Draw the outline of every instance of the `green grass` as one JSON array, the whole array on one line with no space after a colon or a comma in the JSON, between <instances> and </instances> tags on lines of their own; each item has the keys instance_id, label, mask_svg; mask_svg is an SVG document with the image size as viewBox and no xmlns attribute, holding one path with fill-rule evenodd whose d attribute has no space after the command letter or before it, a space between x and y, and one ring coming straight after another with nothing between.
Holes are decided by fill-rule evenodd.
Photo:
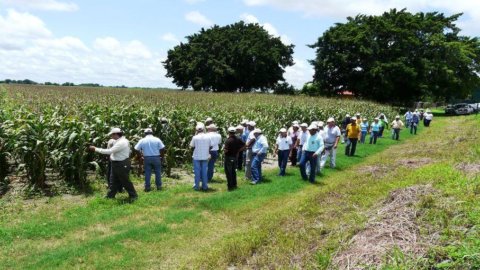
<instances>
[{"instance_id":1,"label":"green grass","mask_svg":"<svg viewBox=\"0 0 480 270\"><path fill-rule=\"evenodd\" d=\"M480 220L480 204L476 199L480 190L477 178L467 177L454 168L458 162L479 163L480 149L477 142L479 117L471 116L454 118L435 118L430 129L421 129L416 137L402 130L400 143L387 138L380 139L377 145L358 145L356 158L343 155L344 145L340 146L337 156L337 169L326 169L313 185L300 179L298 168L287 167L287 177L277 177L278 170L265 171L265 183L251 187L239 173L239 189L233 192L226 192L226 183L217 181L211 184L212 192L194 192L190 184L168 185L163 192L140 193L140 199L133 204L125 203L125 194L115 200L105 200L101 191L90 197L56 198L28 201L0 201L2 213L0 220L0 260L4 269L92 268L111 269L153 268L221 269L233 265L249 268L326 268L330 266L332 256L339 250L346 247L352 236L363 228L368 218L368 211L395 189L422 183L432 183L441 193L423 201L418 207L425 210L418 221L436 228L441 234L441 241L430 250L426 259L412 258L398 251L392 251L391 260L385 262L385 269L444 267L462 269L479 266L479 237L477 229ZM398 160L428 157L436 162L415 169L399 166ZM384 176L373 175L358 169L365 166L380 165L389 167ZM141 189L141 179L135 179L137 189ZM454 141L460 136L466 139Z\"/></svg>"}]
</instances>

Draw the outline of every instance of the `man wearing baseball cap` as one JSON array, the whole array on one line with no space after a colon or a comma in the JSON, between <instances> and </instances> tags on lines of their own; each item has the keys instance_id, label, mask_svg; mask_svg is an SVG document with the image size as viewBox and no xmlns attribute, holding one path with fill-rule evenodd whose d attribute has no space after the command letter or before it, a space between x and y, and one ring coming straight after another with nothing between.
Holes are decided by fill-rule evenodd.
<instances>
[{"instance_id":1,"label":"man wearing baseball cap","mask_svg":"<svg viewBox=\"0 0 480 270\"><path fill-rule=\"evenodd\" d=\"M327 126L325 130L325 136L324 140L325 144L324 143L325 152L322 156L320 166L322 170L325 165L328 157L330 160L330 168L336 168L336 155L338 144L340 140L341 134L341 130L336 124L334 118L330 117L327 121Z\"/></svg>"},{"instance_id":2,"label":"man wearing baseball cap","mask_svg":"<svg viewBox=\"0 0 480 270\"><path fill-rule=\"evenodd\" d=\"M251 168L252 179L251 184L255 184L259 183L262 179L262 174L261 165L267 154L269 145L266 138L263 134L262 130L258 129L254 129L253 133L255 137L255 142L252 148L252 154L253 158Z\"/></svg>"},{"instance_id":3,"label":"man wearing baseball cap","mask_svg":"<svg viewBox=\"0 0 480 270\"><path fill-rule=\"evenodd\" d=\"M103 149L92 146L89 147L89 151L95 152L110 156L111 164L111 169L110 178L111 186L107 194L106 198L115 198L116 193L119 191L120 187L124 187L129 195L130 202L135 201L138 197L132 182L129 180L129 175L131 167L130 158L130 145L128 140L123 135L123 131L119 128L114 128L107 134L116 141L110 149Z\"/></svg>"},{"instance_id":4,"label":"man wearing baseball cap","mask_svg":"<svg viewBox=\"0 0 480 270\"><path fill-rule=\"evenodd\" d=\"M209 159L207 172L208 181L211 181L213 177L215 164L219 154L218 152L220 148L219 146L221 143L222 139L221 135L217 132L217 128L215 124L210 124L207 128L208 132L207 134L210 138L212 145L212 147L210 151L210 159Z\"/></svg>"},{"instance_id":5,"label":"man wearing baseball cap","mask_svg":"<svg viewBox=\"0 0 480 270\"><path fill-rule=\"evenodd\" d=\"M248 180L252 180L252 174L251 170L252 166L253 156L252 148L255 142L256 138L254 135L253 131L255 130L256 124L253 120L247 123L247 125L248 135L245 142L246 144L245 166L245 178Z\"/></svg>"},{"instance_id":6,"label":"man wearing baseball cap","mask_svg":"<svg viewBox=\"0 0 480 270\"><path fill-rule=\"evenodd\" d=\"M317 133L318 127L315 125L311 125L307 128L309 132L309 135L303 146L303 152L302 157L300 161L300 171L303 179L306 180L308 179L311 183L315 182L316 171L317 161L324 148L324 142L322 137ZM310 166L310 174L311 175L307 176L306 169L306 163L308 162Z\"/></svg>"},{"instance_id":7,"label":"man wearing baseball cap","mask_svg":"<svg viewBox=\"0 0 480 270\"><path fill-rule=\"evenodd\" d=\"M162 190L161 171L161 161L164 157L165 150L165 146L161 140L157 137L153 136L153 131L150 127L144 130L145 137L140 140L135 146L134 149L138 151L142 155L144 163L145 177L145 192L151 191L151 184L150 182L152 170L153 169L155 173L155 182L157 190Z\"/></svg>"},{"instance_id":8,"label":"man wearing baseball cap","mask_svg":"<svg viewBox=\"0 0 480 270\"><path fill-rule=\"evenodd\" d=\"M237 178L236 173L237 159L238 157L245 147L245 143L235 134L237 129L234 127L228 127L228 137L225 142L224 149L224 156L225 154L224 163L224 170L226 175L227 181L227 187L229 191L231 191L237 188Z\"/></svg>"},{"instance_id":9,"label":"man wearing baseball cap","mask_svg":"<svg viewBox=\"0 0 480 270\"><path fill-rule=\"evenodd\" d=\"M194 173L194 184L193 188L196 190L200 189L199 183L202 182L201 188L204 192L208 190L208 160L210 157L210 151L212 147L212 143L210 137L204 132L205 126L200 122L196 127L196 135L191 139L190 146L194 149L192 159L193 157Z\"/></svg>"},{"instance_id":10,"label":"man wearing baseball cap","mask_svg":"<svg viewBox=\"0 0 480 270\"><path fill-rule=\"evenodd\" d=\"M288 158L292 148L292 140L290 136L287 136L287 131L284 127L279 130L279 134L276 140L274 154L278 155L278 165L280 170L279 175L280 176L285 176L286 174L286 165L287 167Z\"/></svg>"}]
</instances>

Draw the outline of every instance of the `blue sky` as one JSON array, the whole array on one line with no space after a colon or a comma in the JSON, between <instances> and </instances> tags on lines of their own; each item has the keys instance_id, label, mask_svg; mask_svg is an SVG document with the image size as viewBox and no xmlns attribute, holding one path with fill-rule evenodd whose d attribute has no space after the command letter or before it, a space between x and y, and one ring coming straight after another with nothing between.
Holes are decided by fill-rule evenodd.
<instances>
[{"instance_id":1,"label":"blue sky","mask_svg":"<svg viewBox=\"0 0 480 270\"><path fill-rule=\"evenodd\" d=\"M203 27L207 28L214 24L221 25L231 24L240 20L259 23L272 35L281 37L283 43L295 45L295 66L286 69L285 79L297 87L312 79L313 71L307 60L314 58L314 51L306 46L315 42L322 33L336 22L344 22L346 17L358 14L380 14L390 8L407 8L411 12L436 10L449 14L465 12L458 24L467 35L478 36L480 28L480 1L459 0L455 1L423 0L369 0L365 1L329 0L181 0L175 1L157 0L118 1L108 0L73 1L63 0L0 0L0 79L30 79L40 82L46 81L83 83L92 82L108 85L159 87L175 87L165 75L165 70L161 63L165 58L168 50L183 40L185 36L198 32Z\"/></svg>"}]
</instances>

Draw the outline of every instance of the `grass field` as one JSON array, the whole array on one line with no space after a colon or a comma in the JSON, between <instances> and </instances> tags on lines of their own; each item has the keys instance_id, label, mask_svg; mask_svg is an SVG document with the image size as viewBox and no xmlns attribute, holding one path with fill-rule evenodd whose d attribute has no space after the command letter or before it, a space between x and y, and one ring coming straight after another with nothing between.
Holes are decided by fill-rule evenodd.
<instances>
[{"instance_id":1,"label":"grass field","mask_svg":"<svg viewBox=\"0 0 480 270\"><path fill-rule=\"evenodd\" d=\"M346 158L339 149L337 170L326 169L315 185L300 180L298 168L288 167L288 177L276 177L277 170L266 171L265 183L252 187L240 178L239 190L227 192L225 183L218 181L212 184L213 191L205 193L191 191L191 184L174 184L168 179L165 191L140 194L139 200L133 204L126 204L123 199L104 200L102 191L90 196L62 196L44 199L0 201L2 214L0 218L0 260L4 269L59 269L72 268L95 269L224 269L229 267L241 269L287 269L298 268L317 269L338 268L332 263L338 253L347 249L353 236L365 229L374 209L394 190L421 184L431 184L436 192L422 198L420 203L413 205L417 212L416 222L421 234L438 233L438 238L427 247L427 253L420 258L395 250L386 251L381 267L387 269L475 269L480 267L480 204L478 197L480 187L477 166L480 162L479 128L480 118L476 116L463 117L435 118L431 128L423 128L416 137L402 131L400 143L384 137L377 145L359 145L357 157ZM141 189L141 179L136 179L136 188Z\"/></svg>"}]
</instances>

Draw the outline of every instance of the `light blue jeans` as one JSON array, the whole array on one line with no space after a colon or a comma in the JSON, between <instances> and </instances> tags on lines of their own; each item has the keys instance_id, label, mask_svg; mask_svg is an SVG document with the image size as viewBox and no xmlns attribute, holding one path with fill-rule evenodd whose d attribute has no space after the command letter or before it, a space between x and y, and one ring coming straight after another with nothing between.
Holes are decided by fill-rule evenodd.
<instances>
[{"instance_id":1,"label":"light blue jeans","mask_svg":"<svg viewBox=\"0 0 480 270\"><path fill-rule=\"evenodd\" d=\"M261 167L262 163L266 156L265 152L261 154L258 154L254 155L252 163L252 181L256 183L260 182L262 178L262 172Z\"/></svg>"},{"instance_id":2,"label":"light blue jeans","mask_svg":"<svg viewBox=\"0 0 480 270\"><path fill-rule=\"evenodd\" d=\"M154 170L155 176L155 183L157 187L158 188L162 186L161 177L161 158L158 156L152 156L150 157L144 157L145 180L145 188L150 188L151 186L151 179L152 169Z\"/></svg>"},{"instance_id":3,"label":"light blue jeans","mask_svg":"<svg viewBox=\"0 0 480 270\"><path fill-rule=\"evenodd\" d=\"M207 191L208 187L208 177L207 179L208 173L208 167L208 160L193 160L194 170L194 188L195 190L199 190L199 186L200 180L202 183L202 189Z\"/></svg>"}]
</instances>

